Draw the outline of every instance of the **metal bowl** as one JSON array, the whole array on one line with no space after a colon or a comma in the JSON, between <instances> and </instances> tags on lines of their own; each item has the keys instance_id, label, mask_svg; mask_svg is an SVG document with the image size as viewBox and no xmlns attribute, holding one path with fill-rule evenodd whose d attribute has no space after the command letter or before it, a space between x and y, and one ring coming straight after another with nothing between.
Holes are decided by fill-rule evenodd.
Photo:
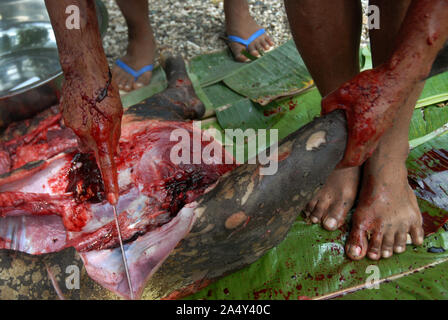
<instances>
[{"instance_id":1,"label":"metal bowl","mask_svg":"<svg viewBox=\"0 0 448 320\"><path fill-rule=\"evenodd\" d=\"M11 122L29 117L57 103L59 94L58 93L62 80L62 73L59 61L56 42L45 5L44 0L1 0L0 5L0 128L4 127ZM101 37L105 34L108 24L108 18L107 9L101 1L97 0L96 5Z\"/></svg>"}]
</instances>

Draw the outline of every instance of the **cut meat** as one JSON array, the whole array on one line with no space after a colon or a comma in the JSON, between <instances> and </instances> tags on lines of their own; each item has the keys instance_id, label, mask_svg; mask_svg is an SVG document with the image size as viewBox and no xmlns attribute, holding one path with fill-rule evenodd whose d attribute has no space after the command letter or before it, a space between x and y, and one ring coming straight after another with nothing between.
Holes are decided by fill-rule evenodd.
<instances>
[{"instance_id":1,"label":"cut meat","mask_svg":"<svg viewBox=\"0 0 448 320\"><path fill-rule=\"evenodd\" d=\"M68 247L73 247L82 254L88 272L95 280L119 294L129 296L128 284L122 281L121 262L115 259L119 256L117 231L112 208L105 198L103 181L93 155L80 153L76 136L70 129L64 127L58 108L54 106L31 119L10 125L0 138L0 249L9 249L36 255L59 251ZM203 133L190 122L155 120L140 116L149 110L153 110L164 106L170 117L177 119L199 115L203 110L203 105L195 96L188 77L180 83L171 81L167 90L134 107L124 115L118 156L114 159L117 165L120 195L117 205L119 224L133 274L135 289L141 292L146 279L152 274L189 230L193 221L192 211L176 216L183 207L197 198L224 173L236 167L233 163L224 164L226 158L232 159L218 143L209 138L201 139ZM167 63L167 70L172 70L171 75L181 79L186 77L185 67L180 59L170 59ZM205 146L220 151L197 164L190 164L195 157L201 156ZM178 150L186 161L179 163L171 161L172 147L180 145L185 149ZM172 133L180 131L183 138L179 141ZM198 149L193 138L199 138Z\"/></svg>"},{"instance_id":2,"label":"cut meat","mask_svg":"<svg viewBox=\"0 0 448 320\"><path fill-rule=\"evenodd\" d=\"M342 112L338 111L318 119L286 138L278 150L278 172L273 175L261 176L261 165L242 165L220 177L223 173L232 169L234 165L218 165L214 155L208 165L175 165L166 162L170 145L168 132L175 128L184 130L189 138L199 131L190 123L173 121L188 117L197 117L203 113L203 107L192 93L191 83L184 73L168 72L170 87L160 94L127 109L122 122L123 133L120 154L118 159L120 192L120 223L126 242L125 247L136 297L140 297L145 286L144 298L180 297L191 290L253 262L283 239L298 214L324 182L343 155L346 142L346 123ZM41 116L22 124L17 124L0 136L0 164L6 172L0 176L0 247L36 254L57 251L71 245L78 249L89 275L103 286L124 297L130 296L121 261L110 207L103 199L102 188L88 155L77 155L76 140L71 137L52 144L53 139L64 135L59 121L41 125L46 117ZM20 288L12 275L7 282L0 278L0 298L13 298L29 289L35 298L45 298L50 288L41 283L20 283ZM76 298L75 291L84 299L111 297L108 292L94 285L88 277L81 277L80 290L67 290L63 294ZM44 259L63 270L74 263L73 250L68 249L48 256ZM15 252L13 259L31 274L41 271L42 263L27 263L25 256ZM16 151L28 145L20 142L21 135L37 146L34 152L22 152L30 158L21 162L26 165L21 166ZM0 266L4 274L16 274L10 255L0 250ZM318 147L308 149L308 141L317 133L324 138ZM175 87L180 84L169 76L173 74L182 79L186 87ZM40 144L49 146L42 151L37 152ZM6 144L15 139L15 143Z\"/></svg>"},{"instance_id":3,"label":"cut meat","mask_svg":"<svg viewBox=\"0 0 448 320\"><path fill-rule=\"evenodd\" d=\"M100 283L121 295L128 296L127 282L112 276L120 274L121 263L114 260L121 256L119 250L113 250L119 243L112 208L105 198L100 172L92 155L80 154L76 147L76 141L61 124L59 117L57 121L48 121L27 134L26 141L18 139L3 141L1 145L11 160L9 171L0 177L0 215L1 219L0 234L0 249L9 249L34 254L50 253L72 246L79 252L86 252L82 256L89 274ZM124 122L120 144L120 153L116 160L119 178L120 196L117 206L120 226L135 280L135 289L140 292L146 280L163 261L190 229L193 219L192 212L176 217L177 213L187 204L192 202L223 174L234 168L235 164L224 164L226 155L225 149L219 157L212 157L199 164L180 163L176 166L170 158L172 148L181 142L169 138L174 130L182 130L190 139L187 145L190 150L201 154L205 146L214 145L218 148L223 148L216 142L203 138L197 151L193 147L193 135L201 137L202 133L189 122L177 122L153 120ZM104 268L105 264L112 268Z\"/></svg>"},{"instance_id":4,"label":"cut meat","mask_svg":"<svg viewBox=\"0 0 448 320\"><path fill-rule=\"evenodd\" d=\"M73 246L79 251L101 250L115 247L119 244L111 206L105 200L101 177L93 156L80 154L70 136L45 139L51 131L65 132L59 122L49 124L44 128L38 127L39 133L28 143L14 143L15 148L7 148L13 144L9 141L3 143L4 150L8 150L12 165L9 173L3 175L0 181L0 216L5 217L58 215L67 231L66 246L57 246L58 250L67 246ZM234 168L234 164L224 165L224 159L209 159L212 164L183 164L175 165L170 159L170 150L179 142L170 140L171 133L175 130L183 129L191 139L191 150L193 150L193 133L194 129L192 123L161 121L154 120L134 122L124 125L120 145L120 155L116 160L119 176L120 198L117 204L120 225L124 241L130 241L170 221L184 205L193 201L223 174ZM4 240L2 249L9 249L12 242L22 248L28 248L25 252L33 254L48 253L53 247L47 246L40 248L35 245L28 247L22 245L19 241L29 241L25 238L14 238L18 235L5 229L0 235ZM16 168L18 163L28 163L37 161L38 165L29 169L22 167ZM29 150L18 159L16 150ZM43 158L54 153L60 147L60 153L49 158ZM210 142L203 141L199 153ZM46 145L45 149L40 154L38 145ZM33 218L31 228L35 228L37 220ZM22 224L22 228L27 229L27 224ZM52 238L51 232L47 237Z\"/></svg>"}]
</instances>

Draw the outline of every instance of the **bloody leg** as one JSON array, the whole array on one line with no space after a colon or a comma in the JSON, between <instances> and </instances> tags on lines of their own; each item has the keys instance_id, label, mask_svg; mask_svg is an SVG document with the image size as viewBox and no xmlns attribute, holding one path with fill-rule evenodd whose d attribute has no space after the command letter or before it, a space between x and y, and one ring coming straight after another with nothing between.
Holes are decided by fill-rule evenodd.
<instances>
[{"instance_id":1,"label":"bloody leg","mask_svg":"<svg viewBox=\"0 0 448 320\"><path fill-rule=\"evenodd\" d=\"M385 63L374 69L363 72L326 97L322 102L323 115L337 109L342 109L346 112L349 134L348 144L345 156L340 165L341 167L358 166L364 162L376 148L381 137L387 129L391 127L397 112L416 88L428 75L436 57L448 38L448 0L415 0L411 3L399 32L394 51Z\"/></svg>"},{"instance_id":2,"label":"bloody leg","mask_svg":"<svg viewBox=\"0 0 448 320\"><path fill-rule=\"evenodd\" d=\"M116 151L120 135L121 119L123 111L117 87L111 75L102 45L93 0L45 0L57 41L60 60L65 79L62 89L61 107L65 124L75 132L86 149L94 152L103 177L108 200L113 204L117 201L118 193L118 187L116 166L113 158ZM70 15L66 13L66 8L72 5L76 6L79 10L80 19L79 28L67 28L66 21ZM76 10L71 12L76 15Z\"/></svg>"},{"instance_id":3,"label":"bloody leg","mask_svg":"<svg viewBox=\"0 0 448 320\"><path fill-rule=\"evenodd\" d=\"M361 5L359 1L350 0L346 1L311 0L285 1L285 5L295 42L322 96L326 95L354 77L359 73L359 50L361 30ZM306 206L305 211L313 223L322 223L326 229L333 230L341 226L345 221L345 217L354 204L358 188L360 172L360 167L335 169L323 187Z\"/></svg>"}]
</instances>

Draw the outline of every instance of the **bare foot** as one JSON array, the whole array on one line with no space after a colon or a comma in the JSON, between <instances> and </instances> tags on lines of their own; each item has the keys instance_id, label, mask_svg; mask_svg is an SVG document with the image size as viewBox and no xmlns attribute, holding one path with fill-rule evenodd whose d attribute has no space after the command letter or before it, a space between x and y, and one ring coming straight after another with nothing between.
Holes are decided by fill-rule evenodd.
<instances>
[{"instance_id":1,"label":"bare foot","mask_svg":"<svg viewBox=\"0 0 448 320\"><path fill-rule=\"evenodd\" d=\"M412 242L416 245L421 245L423 240L422 217L414 194L407 181L407 169L403 160L397 160L386 157L380 157L375 155L366 162L363 171L363 182L358 206L352 218L352 229L346 245L346 253L352 260L359 260L367 256L374 261L382 258L389 258L394 253L403 253L406 249L407 234L411 234Z\"/></svg>"},{"instance_id":2,"label":"bare foot","mask_svg":"<svg viewBox=\"0 0 448 320\"><path fill-rule=\"evenodd\" d=\"M352 167L354 168L337 169L331 174L323 188L318 193L308 204L305 211L313 223L322 223L323 227L328 230L335 230L344 224L348 212L353 206L356 196L359 182L360 168L358 167Z\"/></svg>"},{"instance_id":3,"label":"bare foot","mask_svg":"<svg viewBox=\"0 0 448 320\"><path fill-rule=\"evenodd\" d=\"M257 24L250 14L247 2L240 0L225 0L226 26L226 31L227 35L237 36L243 39L247 39L254 34L254 33L263 28ZM260 56L259 52L268 50L275 45L274 44L270 37L265 33L254 40L248 47L249 53L254 56ZM246 56L240 53L247 48L241 44L230 41L229 46L234 56L236 61L245 62L249 60Z\"/></svg>"},{"instance_id":4,"label":"bare foot","mask_svg":"<svg viewBox=\"0 0 448 320\"><path fill-rule=\"evenodd\" d=\"M137 37L129 38L127 53L121 60L134 70L137 71L144 67L153 63L155 59L156 51L156 43L151 30ZM151 71L147 71L135 80L133 76L125 71L121 68L115 65L112 71L114 78L117 83L120 90L127 91L131 91L140 88L149 84L151 79L152 73Z\"/></svg>"}]
</instances>

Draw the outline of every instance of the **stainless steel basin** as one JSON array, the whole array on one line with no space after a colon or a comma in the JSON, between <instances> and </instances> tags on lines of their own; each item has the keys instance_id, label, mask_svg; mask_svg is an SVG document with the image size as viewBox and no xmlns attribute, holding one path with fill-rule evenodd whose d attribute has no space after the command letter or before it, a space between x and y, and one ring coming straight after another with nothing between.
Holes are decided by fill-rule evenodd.
<instances>
[{"instance_id":1,"label":"stainless steel basin","mask_svg":"<svg viewBox=\"0 0 448 320\"><path fill-rule=\"evenodd\" d=\"M44 0L1 0L0 5L0 129L11 122L26 118L58 102L58 92L62 78L62 73L59 61L56 42L44 2ZM103 36L107 30L108 20L107 10L101 1L97 0L96 5L101 35Z\"/></svg>"}]
</instances>

